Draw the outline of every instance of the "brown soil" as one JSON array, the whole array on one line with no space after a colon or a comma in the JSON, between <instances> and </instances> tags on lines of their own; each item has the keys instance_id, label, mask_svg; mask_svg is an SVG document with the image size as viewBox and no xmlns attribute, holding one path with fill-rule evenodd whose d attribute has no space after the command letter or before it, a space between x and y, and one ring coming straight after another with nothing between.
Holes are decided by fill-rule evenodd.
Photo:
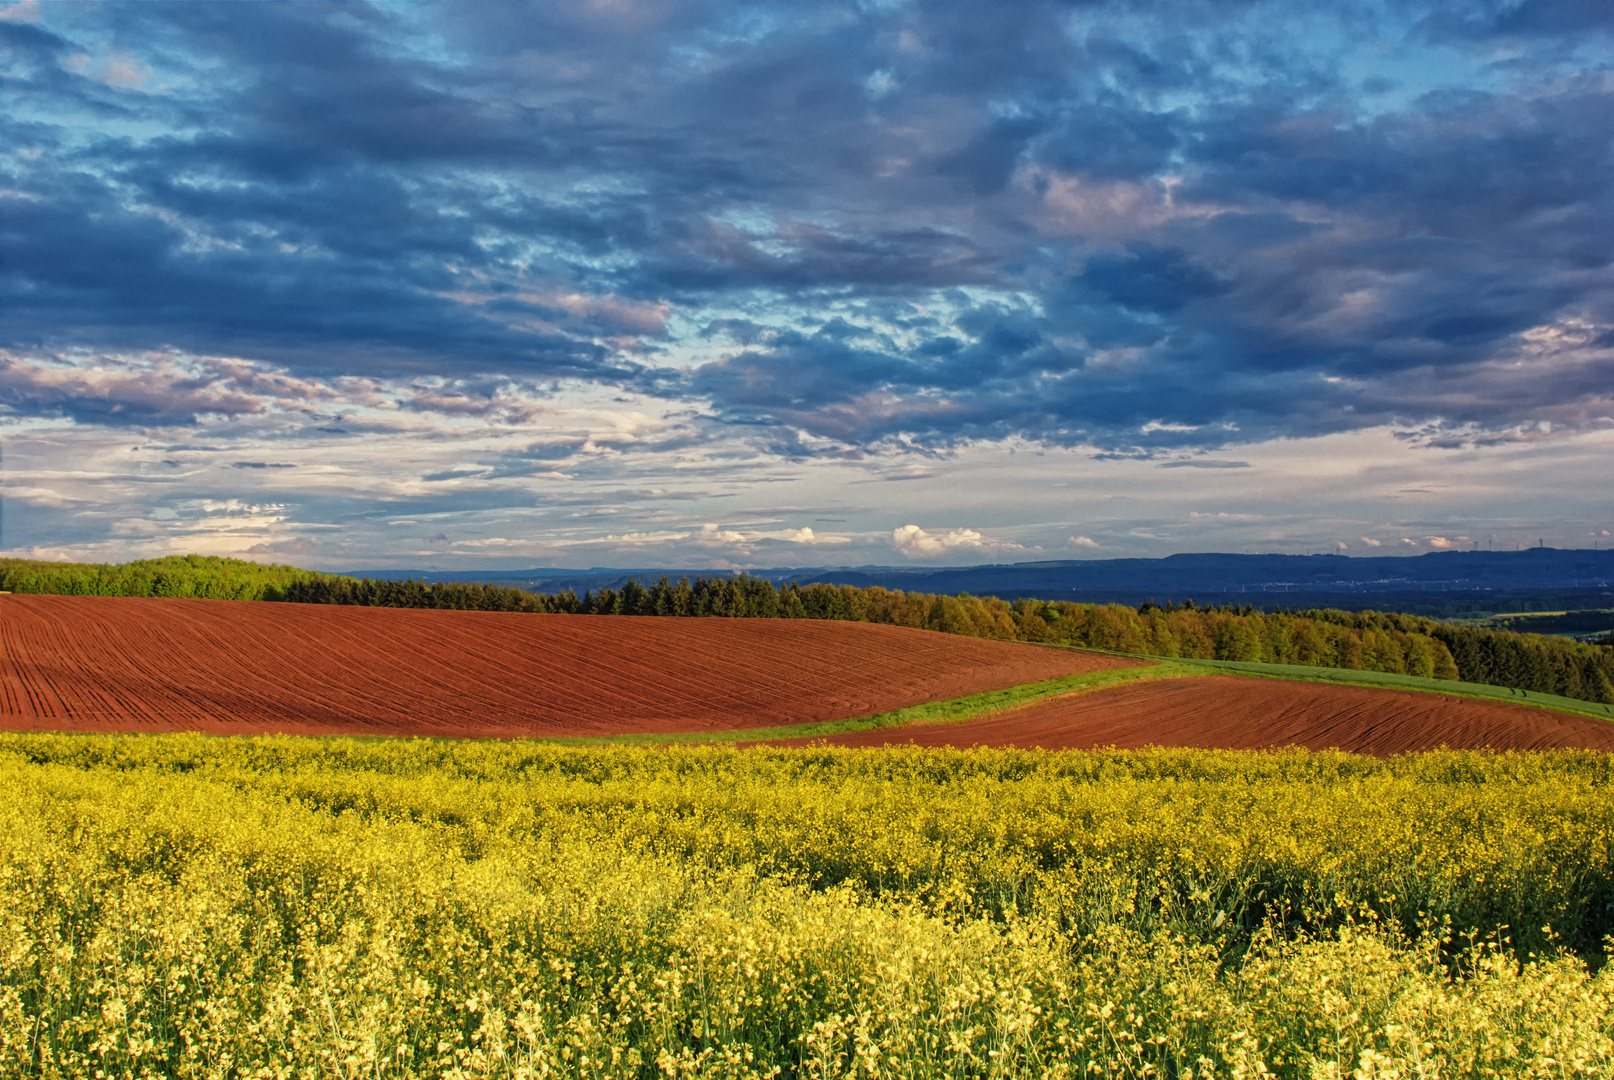
<instances>
[{"instance_id":1,"label":"brown soil","mask_svg":"<svg viewBox=\"0 0 1614 1080\"><path fill-rule=\"evenodd\" d=\"M435 611L222 601L0 595L0 728L16 730L492 736L697 732L845 719L1081 672L1130 666L1139 662L1100 655L885 626L824 621L639 618Z\"/></svg>"},{"instance_id":2,"label":"brown soil","mask_svg":"<svg viewBox=\"0 0 1614 1080\"><path fill-rule=\"evenodd\" d=\"M1039 702L977 721L852 733L824 740L835 745L1013 746L1051 749L1148 746L1247 749L1292 746L1382 755L1442 747L1512 749L1584 748L1614 751L1614 723L1512 704L1416 692L1226 676L1213 676L1146 681Z\"/></svg>"}]
</instances>

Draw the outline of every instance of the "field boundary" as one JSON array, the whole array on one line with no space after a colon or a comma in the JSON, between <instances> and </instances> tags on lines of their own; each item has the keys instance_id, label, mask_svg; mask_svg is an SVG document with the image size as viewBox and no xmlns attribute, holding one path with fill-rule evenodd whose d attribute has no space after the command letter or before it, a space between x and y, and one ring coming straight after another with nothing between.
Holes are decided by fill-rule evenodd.
<instances>
[{"instance_id":1,"label":"field boundary","mask_svg":"<svg viewBox=\"0 0 1614 1080\"><path fill-rule=\"evenodd\" d=\"M1452 680L1442 680L1391 673L1295 665L1173 657L1169 663L1222 673L1283 680L1404 690L1509 703L1614 722L1614 706L1539 692Z\"/></svg>"},{"instance_id":2,"label":"field boundary","mask_svg":"<svg viewBox=\"0 0 1614 1080\"><path fill-rule=\"evenodd\" d=\"M780 739L816 738L886 728L963 723L1047 699L1091 692L1140 681L1190 676L1198 673L1180 666L1175 660L1133 657L1143 662L1137 667L1085 673L974 694L947 701L920 704L870 716L818 723L687 733L633 733L611 736L528 736L535 741L570 746L765 742Z\"/></svg>"},{"instance_id":3,"label":"field boundary","mask_svg":"<svg viewBox=\"0 0 1614 1080\"><path fill-rule=\"evenodd\" d=\"M543 737L543 741L567 745L615 745L685 743L744 743L817 738L887 728L949 725L968 722L1052 698L1095 692L1135 682L1200 677L1215 673L1279 680L1390 689L1502 702L1614 723L1614 706L1506 687L1388 673L1294 665L1188 658L1145 657L1099 650L1082 650L1149 661L1149 666L1075 675L842 721L713 732L582 737Z\"/></svg>"}]
</instances>

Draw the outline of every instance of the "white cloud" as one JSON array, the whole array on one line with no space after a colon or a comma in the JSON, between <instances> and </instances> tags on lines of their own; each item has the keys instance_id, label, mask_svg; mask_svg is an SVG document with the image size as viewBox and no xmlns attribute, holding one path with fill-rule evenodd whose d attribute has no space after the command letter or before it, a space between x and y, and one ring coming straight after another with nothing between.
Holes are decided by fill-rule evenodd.
<instances>
[{"instance_id":1,"label":"white cloud","mask_svg":"<svg viewBox=\"0 0 1614 1080\"><path fill-rule=\"evenodd\" d=\"M849 538L837 535L819 535L810 527L803 528L745 532L735 529L727 529L708 522L691 539L699 543L714 544L748 545L761 541L777 541L808 545L849 543Z\"/></svg>"},{"instance_id":2,"label":"white cloud","mask_svg":"<svg viewBox=\"0 0 1614 1080\"><path fill-rule=\"evenodd\" d=\"M595 545L611 545L637 546L658 545L689 539L689 534L677 531L649 531L607 535L602 537L559 542L558 546L590 544Z\"/></svg>"},{"instance_id":3,"label":"white cloud","mask_svg":"<svg viewBox=\"0 0 1614 1080\"><path fill-rule=\"evenodd\" d=\"M797 529L787 529L753 534L752 539L776 540L814 546L828 544L843 544L851 542L851 538L845 535L817 533L810 526Z\"/></svg>"},{"instance_id":4,"label":"white cloud","mask_svg":"<svg viewBox=\"0 0 1614 1080\"><path fill-rule=\"evenodd\" d=\"M1350 542L1350 555L1419 555L1429 529L1485 528L1501 550L1524 536L1513 522L1569 514L1601 525L1578 527L1558 542L1610 525L1600 480L1614 451L1614 431L1475 451L1413 450L1387 430L1250 446L1245 453L1265 478L1251 486L1248 470L1157 470L1155 461L1094 461L1085 453L981 445L944 457L777 460L725 429L704 429L676 408L578 387L419 379L311 382L268 365L229 360L155 356L106 363L115 384L44 377L10 384L28 394L106 389L131 412L124 375L142 373L183 399L186 381L211 372L252 407L190 421L121 427L7 411L0 402L0 436L5 440L5 552L110 562L180 552L238 555L255 545L317 536L317 552L252 556L331 570L421 566L421 537L439 533L457 539L431 554L444 567L615 566L711 569L728 559L736 568L888 562L899 549L890 520L934 523L904 531L906 562L961 563L1036 559L1040 544L1067 557L1153 557L1190 550L1267 550L1319 546L1363 529L1384 530ZM492 407L482 416L408 407L417 390L479 398ZM1434 454L1446 487L1401 512L1392 493L1426 484ZM545 406L531 427L504 424L501 409L529 402ZM1107 536L1089 547L1073 527L1087 522ZM364 505L411 512L356 518L352 508ZM944 526L947 521L993 522L993 532ZM296 463L296 468L241 468L242 463ZM595 437L610 454L583 451ZM868 482L900 474L910 483Z\"/></svg>"},{"instance_id":5,"label":"white cloud","mask_svg":"<svg viewBox=\"0 0 1614 1080\"><path fill-rule=\"evenodd\" d=\"M39 0L17 0L19 1L0 8L0 21L18 23L29 22L27 23L39 22L41 14Z\"/></svg>"},{"instance_id":6,"label":"white cloud","mask_svg":"<svg viewBox=\"0 0 1614 1080\"><path fill-rule=\"evenodd\" d=\"M318 544L312 539L299 537L284 541L256 544L246 549L248 555L292 555L301 556L314 554L317 550Z\"/></svg>"},{"instance_id":7,"label":"white cloud","mask_svg":"<svg viewBox=\"0 0 1614 1080\"><path fill-rule=\"evenodd\" d=\"M1071 536L1068 542L1074 546L1095 549L1101 546L1097 542L1086 536Z\"/></svg>"},{"instance_id":8,"label":"white cloud","mask_svg":"<svg viewBox=\"0 0 1614 1080\"><path fill-rule=\"evenodd\" d=\"M892 537L893 546L907 557L914 558L931 557L962 549L978 549L987 545L982 533L972 529L955 529L937 533L931 533L912 523L893 530Z\"/></svg>"},{"instance_id":9,"label":"white cloud","mask_svg":"<svg viewBox=\"0 0 1614 1080\"><path fill-rule=\"evenodd\" d=\"M88 497L83 495L77 496L65 494L52 488L22 485L6 485L2 491L5 499L40 507L59 508L93 501Z\"/></svg>"},{"instance_id":10,"label":"white cloud","mask_svg":"<svg viewBox=\"0 0 1614 1080\"><path fill-rule=\"evenodd\" d=\"M702 543L736 544L746 542L747 538L745 534L734 530L724 529L713 523L705 523L692 539Z\"/></svg>"}]
</instances>

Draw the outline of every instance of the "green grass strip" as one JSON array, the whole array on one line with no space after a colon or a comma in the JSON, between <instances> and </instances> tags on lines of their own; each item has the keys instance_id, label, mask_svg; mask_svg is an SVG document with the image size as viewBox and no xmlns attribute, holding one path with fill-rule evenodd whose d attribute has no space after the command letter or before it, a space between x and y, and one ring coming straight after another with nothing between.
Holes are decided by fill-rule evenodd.
<instances>
[{"instance_id":1,"label":"green grass strip","mask_svg":"<svg viewBox=\"0 0 1614 1080\"><path fill-rule=\"evenodd\" d=\"M1141 681L1195 677L1221 673L1293 681L1404 690L1511 703L1604 720L1614 720L1614 706L1513 688L1387 673L1297 665L1177 658L1146 658L1154 662L1148 666L1087 673L976 694L944 702L927 703L865 717L810 724L692 733L535 737L562 746L727 743L816 738L895 727L962 723L1052 697L1096 691Z\"/></svg>"},{"instance_id":2,"label":"green grass strip","mask_svg":"<svg viewBox=\"0 0 1614 1080\"><path fill-rule=\"evenodd\" d=\"M584 746L736 743L818 738L877 729L962 723L1053 697L1091 692L1143 681L1196 677L1221 673L1281 680L1404 690L1511 703L1614 722L1614 706L1506 687L1387 673L1297 665L1184 658L1145 657L1070 646L1054 646L1138 660L1142 666L1073 675L971 695L948 701L921 704L870 716L818 723L688 733L637 733L612 736L528 736L523 738L557 745ZM354 735L313 737L387 741L393 736ZM460 741L456 738L428 737L438 741Z\"/></svg>"},{"instance_id":3,"label":"green grass strip","mask_svg":"<svg viewBox=\"0 0 1614 1080\"><path fill-rule=\"evenodd\" d=\"M1190 666L1189 674L1203 674L1205 670L1283 680L1396 689L1506 702L1605 720L1614 720L1614 706L1549 694L1506 687L1388 673L1285 664L1192 659L1173 659L1171 664Z\"/></svg>"},{"instance_id":4,"label":"green grass strip","mask_svg":"<svg viewBox=\"0 0 1614 1080\"><path fill-rule=\"evenodd\" d=\"M571 736L535 737L559 745L613 745L744 742L823 737L855 732L912 725L964 722L1047 698L1103 689L1133 682L1200 674L1196 669L1184 668L1176 661L1164 660L1137 667L1086 673L980 693L944 702L927 703L865 717L818 723L697 733L629 734L614 736Z\"/></svg>"}]
</instances>

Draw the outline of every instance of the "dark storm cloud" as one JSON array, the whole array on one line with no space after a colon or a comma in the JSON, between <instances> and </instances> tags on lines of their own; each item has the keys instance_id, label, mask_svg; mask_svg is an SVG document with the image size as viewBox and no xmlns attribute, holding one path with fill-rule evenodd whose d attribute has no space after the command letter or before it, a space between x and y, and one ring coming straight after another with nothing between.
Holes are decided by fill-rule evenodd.
<instances>
[{"instance_id":1,"label":"dark storm cloud","mask_svg":"<svg viewBox=\"0 0 1614 1080\"><path fill-rule=\"evenodd\" d=\"M123 353L164 347L272 363L308 377L576 378L687 398L785 456L1018 436L1129 455L1396 423L1428 440L1489 437L1545 421L1565 431L1603 422L1614 383L1610 19L1602 2L1392 3L1344 13L1324 4L1103 3L1078 6L960 1L883 9L763 4L585 5L135 4L49 10L43 23L0 22L7 115L0 345ZM506 416L488 396L417 403L452 414ZM12 389L12 409L66 409L61 390Z\"/></svg>"}]
</instances>

